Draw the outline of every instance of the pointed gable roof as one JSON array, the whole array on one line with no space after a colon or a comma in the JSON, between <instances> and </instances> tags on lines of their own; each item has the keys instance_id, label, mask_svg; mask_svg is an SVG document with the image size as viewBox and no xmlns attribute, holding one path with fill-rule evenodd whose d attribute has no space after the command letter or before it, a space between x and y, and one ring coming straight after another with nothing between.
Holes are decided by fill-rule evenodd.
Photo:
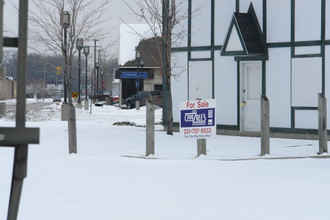
<instances>
[{"instance_id":1,"label":"pointed gable roof","mask_svg":"<svg viewBox=\"0 0 330 220\"><path fill-rule=\"evenodd\" d=\"M247 13L234 13L228 32L226 36L225 41L220 55L227 56L244 56L259 55L257 56L263 55L267 56L267 48L253 7L252 2Z\"/></svg>"}]
</instances>

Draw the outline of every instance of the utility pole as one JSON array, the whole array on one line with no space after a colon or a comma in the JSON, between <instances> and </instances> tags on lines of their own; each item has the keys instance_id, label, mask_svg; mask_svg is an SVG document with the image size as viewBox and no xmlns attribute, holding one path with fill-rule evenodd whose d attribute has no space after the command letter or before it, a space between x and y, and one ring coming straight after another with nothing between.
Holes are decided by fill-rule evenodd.
<instances>
[{"instance_id":1,"label":"utility pole","mask_svg":"<svg viewBox=\"0 0 330 220\"><path fill-rule=\"evenodd\" d=\"M96 47L97 49L96 42L99 40L95 39L94 40L94 78L93 76L94 80L94 85L95 83L95 79L96 79L95 75L97 71L96 69L98 68L96 68L97 56L97 52ZM96 90L95 92L94 90L94 94L97 94ZM96 86L94 86L94 89L96 89Z\"/></svg>"},{"instance_id":2,"label":"utility pole","mask_svg":"<svg viewBox=\"0 0 330 220\"><path fill-rule=\"evenodd\" d=\"M44 77L44 81L43 96L43 102L45 97L46 83L46 63L44 63L44 72L43 70Z\"/></svg>"},{"instance_id":3,"label":"utility pole","mask_svg":"<svg viewBox=\"0 0 330 220\"><path fill-rule=\"evenodd\" d=\"M60 21L61 25L64 30L64 48L61 50L64 52L65 68L65 88L67 88L67 93L70 93L69 94L69 98L68 96L69 103L64 103L64 105L62 105L62 116L63 116L62 120L64 121L68 121L68 127L69 149L69 153L77 153L77 143L76 122L76 116L75 107L73 106L71 94L72 94L71 87L71 67L69 64L69 56L67 53L67 29L69 28L70 24L70 15L68 11L62 11L61 14ZM65 94L65 99L66 97L67 94Z\"/></svg>"},{"instance_id":4,"label":"utility pole","mask_svg":"<svg viewBox=\"0 0 330 220\"><path fill-rule=\"evenodd\" d=\"M167 80L166 76L167 72L167 65L168 57L167 50L168 44L167 46L168 40L168 36L169 10L169 0L163 0L162 3L162 16L163 38L162 53L162 57L163 85L162 84L163 90L163 111L162 116L163 120L163 124L165 127L168 126L167 113L168 115L167 103L168 105L167 98Z\"/></svg>"}]
</instances>

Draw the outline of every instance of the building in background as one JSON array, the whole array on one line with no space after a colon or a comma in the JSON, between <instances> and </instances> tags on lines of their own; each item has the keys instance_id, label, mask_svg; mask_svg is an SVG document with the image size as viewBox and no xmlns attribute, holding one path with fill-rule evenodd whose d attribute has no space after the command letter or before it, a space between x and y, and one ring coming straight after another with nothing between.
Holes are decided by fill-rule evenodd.
<instances>
[{"instance_id":1,"label":"building in background","mask_svg":"<svg viewBox=\"0 0 330 220\"><path fill-rule=\"evenodd\" d=\"M115 78L119 80L119 86L120 90L119 95L120 104L122 104L123 100L137 93L137 91L150 91L157 90L162 91L162 69L161 58L162 42L160 37L153 37L146 39L141 39L141 36L151 36L147 31L149 27L146 25L137 25L140 29L141 35L132 33L134 26L123 25L125 31L121 31L120 40L119 62L120 66L115 73ZM143 65L138 65L138 60L136 60L135 55L136 51L139 51L141 55L140 60L141 62L143 59Z\"/></svg>"},{"instance_id":2,"label":"building in background","mask_svg":"<svg viewBox=\"0 0 330 220\"><path fill-rule=\"evenodd\" d=\"M216 119L219 131L240 134L252 134L260 132L260 95L266 95L270 101L270 121L271 131L282 135L286 133L303 134L315 133L318 126L318 93L324 93L326 97L330 98L330 26L325 26L330 20L330 0L210 0L190 0L185 5L188 12L194 12L200 5L204 6L195 14L190 14L185 24L186 35L180 44L174 45L173 61L183 68L178 71L173 68L172 88L174 121L179 123L179 102L198 98L207 99L216 99L217 107ZM328 116L330 111L328 106Z\"/></svg>"}]
</instances>

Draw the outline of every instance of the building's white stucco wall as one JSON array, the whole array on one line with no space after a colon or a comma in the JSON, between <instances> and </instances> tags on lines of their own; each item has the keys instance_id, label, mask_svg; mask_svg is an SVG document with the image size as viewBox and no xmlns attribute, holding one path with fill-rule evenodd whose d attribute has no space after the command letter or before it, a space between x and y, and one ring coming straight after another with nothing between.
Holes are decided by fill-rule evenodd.
<instances>
[{"instance_id":1,"label":"building's white stucco wall","mask_svg":"<svg viewBox=\"0 0 330 220\"><path fill-rule=\"evenodd\" d=\"M291 63L290 59L291 55L291 50L288 48L278 48L274 49L269 49L269 59L266 63L266 94L270 101L270 110L271 114L270 119L270 125L273 127L278 127L289 128L291 125Z\"/></svg>"},{"instance_id":2,"label":"building's white stucco wall","mask_svg":"<svg viewBox=\"0 0 330 220\"><path fill-rule=\"evenodd\" d=\"M291 38L291 33L290 29L291 25L290 19L291 21L291 1L287 0L267 0L267 42L289 42Z\"/></svg>"},{"instance_id":3,"label":"building's white stucco wall","mask_svg":"<svg viewBox=\"0 0 330 220\"><path fill-rule=\"evenodd\" d=\"M217 119L217 124L226 125L237 125L237 79L237 64L232 57L220 57L220 51L215 51L215 92L216 106L217 116L216 121Z\"/></svg>"},{"instance_id":4,"label":"building's white stucco wall","mask_svg":"<svg viewBox=\"0 0 330 220\"><path fill-rule=\"evenodd\" d=\"M182 52L180 53L174 53L176 54L172 56L172 61L175 65L172 70L172 76L171 80L172 86L172 99L173 113L173 117L174 121L178 122L179 120L179 103L188 100L188 81L187 66L188 60L187 54L186 52Z\"/></svg>"}]
</instances>

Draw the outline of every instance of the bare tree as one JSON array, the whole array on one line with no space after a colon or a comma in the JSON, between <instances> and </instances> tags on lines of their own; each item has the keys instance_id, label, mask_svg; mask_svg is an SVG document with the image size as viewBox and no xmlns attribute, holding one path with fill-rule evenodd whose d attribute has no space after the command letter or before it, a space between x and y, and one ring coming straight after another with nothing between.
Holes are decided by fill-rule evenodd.
<instances>
[{"instance_id":1,"label":"bare tree","mask_svg":"<svg viewBox=\"0 0 330 220\"><path fill-rule=\"evenodd\" d=\"M124 0L126 4L134 14L140 18L140 21L147 24L155 37L158 37L160 32L163 43L162 48L159 48L160 53L162 53L162 57L163 79L164 102L163 121L164 125L167 126L167 134L173 135L173 111L172 104L171 81L173 65L172 64L172 45L179 44L181 40L185 37L187 32L185 24L189 15L188 10L188 1L184 0L135 0L136 8L133 8L131 2ZM191 14L195 14L202 6L198 6Z\"/></svg>"},{"instance_id":2,"label":"bare tree","mask_svg":"<svg viewBox=\"0 0 330 220\"><path fill-rule=\"evenodd\" d=\"M86 41L96 39L100 40L106 37L108 34L101 25L105 22L104 15L111 0L102 0L98 1L88 0L33 0L36 10L31 12L30 15L31 26L30 31L31 40L33 43L31 49L40 53L47 53L62 54L64 59L64 67L63 69L67 84L67 90L70 95L71 89L71 71L73 56L76 50L75 44L78 37L82 38ZM63 11L68 11L70 14L70 25L67 31L67 37L66 48L64 45L63 29L60 23L60 16ZM69 103L73 103L71 98L69 95Z\"/></svg>"}]
</instances>

